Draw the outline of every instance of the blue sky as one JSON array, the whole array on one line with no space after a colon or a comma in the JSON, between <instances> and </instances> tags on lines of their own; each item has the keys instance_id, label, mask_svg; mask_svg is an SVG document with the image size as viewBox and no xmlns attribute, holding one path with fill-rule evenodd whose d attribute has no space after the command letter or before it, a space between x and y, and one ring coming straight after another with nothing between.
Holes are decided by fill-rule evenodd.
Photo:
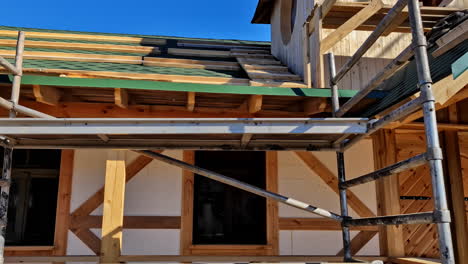
<instances>
[{"instance_id":1,"label":"blue sky","mask_svg":"<svg viewBox=\"0 0 468 264\"><path fill-rule=\"evenodd\" d=\"M233 39L270 41L269 27L264 25L252 25L250 22L258 0L119 0L47 0L43 1L33 0L22 0L18 1L6 1L2 6L2 13L0 17L0 25L83 31L144 34L170 36Z\"/></svg>"}]
</instances>

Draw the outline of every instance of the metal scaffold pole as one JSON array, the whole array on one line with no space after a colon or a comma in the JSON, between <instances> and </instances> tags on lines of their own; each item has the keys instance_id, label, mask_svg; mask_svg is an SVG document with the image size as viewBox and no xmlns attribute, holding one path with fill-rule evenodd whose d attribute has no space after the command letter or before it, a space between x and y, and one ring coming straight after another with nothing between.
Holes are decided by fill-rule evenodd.
<instances>
[{"instance_id":1,"label":"metal scaffold pole","mask_svg":"<svg viewBox=\"0 0 468 264\"><path fill-rule=\"evenodd\" d=\"M413 41L413 46L417 68L418 79L419 81L418 85L425 99L423 106L427 152L427 158L429 163L433 189L435 212L441 216L441 221L437 222L439 243L442 264L455 264L450 224L450 213L448 207L443 171L442 158L443 158L440 146L437 124L435 102L432 90L432 82L428 59L427 48L427 44L423 29L421 14L418 0L409 0L408 3L410 23L412 31Z\"/></svg>"},{"instance_id":2,"label":"metal scaffold pole","mask_svg":"<svg viewBox=\"0 0 468 264\"><path fill-rule=\"evenodd\" d=\"M0 234L0 264L4 264L4 253L6 237L7 213L8 213L9 197L11 180L11 176L13 153L13 148L10 141L6 141L4 145L4 157L3 162L2 177L0 180L1 191L0 196L0 223L1 227ZM15 110L14 106L18 104L20 93L21 80L23 71L22 69L25 38L25 33L19 30L16 51L15 62L13 74L14 75L13 80L11 94L11 102L5 102L11 104L12 106L9 113L9 118L16 118L17 114ZM4 60L4 64L8 64L8 62Z\"/></svg>"},{"instance_id":3,"label":"metal scaffold pole","mask_svg":"<svg viewBox=\"0 0 468 264\"><path fill-rule=\"evenodd\" d=\"M348 217L348 208L346 192L346 188L342 188L341 185L346 181L345 172L344 155L343 151L336 151L337 163L338 178L339 188L339 193L341 212L341 217ZM336 74L336 70L335 61L333 53L328 53L327 55L328 60L330 80L330 84L332 88L332 107L333 117L336 117L336 114L340 107L339 102L338 87L333 81ZM349 227L344 224L344 221L342 224L342 234L344 254L344 262L352 261L351 242Z\"/></svg>"}]
</instances>

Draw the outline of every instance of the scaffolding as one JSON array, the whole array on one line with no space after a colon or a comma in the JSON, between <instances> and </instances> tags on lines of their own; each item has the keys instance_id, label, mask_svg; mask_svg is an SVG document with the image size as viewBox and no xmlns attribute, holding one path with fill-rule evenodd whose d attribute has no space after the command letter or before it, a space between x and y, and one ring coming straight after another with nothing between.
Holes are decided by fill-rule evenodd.
<instances>
[{"instance_id":1,"label":"scaffolding","mask_svg":"<svg viewBox=\"0 0 468 264\"><path fill-rule=\"evenodd\" d=\"M332 101L333 118L281 119L61 119L37 111L18 104L22 70L22 56L25 36L23 32L19 33L14 66L0 56L0 64L14 75L11 100L0 99L0 105L10 111L10 119L0 119L0 134L5 151L1 183L0 220L3 224L0 239L0 263L3 263L3 255L13 148L119 148L131 149L152 158L246 191L317 215L341 222L345 262L355 262L351 253L349 227L354 226L417 224L437 223L442 264L455 264L450 225L450 213L448 208L442 164L442 152L438 138L436 114L425 38L418 0L399 0L354 55L336 72L333 53L328 55ZM153 151L155 149L199 149L222 150L330 150L336 152L341 210L339 214L328 211L301 201L262 189ZM347 189L426 164L430 165L435 208L433 212L365 218L353 218L348 215ZM427 149L425 153L351 180L346 180L344 160L345 151L362 139L389 124L413 113L422 108L424 116ZM340 107L337 84L384 32L390 27L391 23L406 6L408 6L412 37L412 43L362 90L345 104ZM414 55L419 81L420 96L378 119L356 118L344 118L345 114L375 88L391 76ZM248 145L236 139L227 140L220 135L267 135L271 138L251 139ZM148 261L143 257L129 257L121 256L118 261ZM197 261L196 256L176 259L184 262ZM169 256L165 258L154 256L153 261L175 260ZM16 118L17 112L34 118ZM96 258L82 257L83 261L95 261ZM159 136L171 134L172 138ZM250 261L262 258L251 257ZM44 257L41 262L50 260ZM282 258L290 261L295 258ZM195 140L200 135L205 136Z\"/></svg>"}]
</instances>

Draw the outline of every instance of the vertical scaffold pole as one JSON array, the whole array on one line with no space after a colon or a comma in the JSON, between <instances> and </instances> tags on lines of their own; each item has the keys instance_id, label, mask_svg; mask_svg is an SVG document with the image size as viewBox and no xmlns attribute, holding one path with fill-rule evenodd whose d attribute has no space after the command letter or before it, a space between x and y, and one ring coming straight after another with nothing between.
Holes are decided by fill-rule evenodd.
<instances>
[{"instance_id":1,"label":"vertical scaffold pole","mask_svg":"<svg viewBox=\"0 0 468 264\"><path fill-rule=\"evenodd\" d=\"M412 32L413 42L413 47L417 69L418 79L418 85L421 92L421 96L425 96L426 100L423 104L423 108L427 149L429 163L433 189L435 213L439 214L442 220L437 224L440 250L442 264L455 264L450 224L450 213L448 208L442 162L442 152L440 146L437 124L435 102L432 90L432 82L428 59L426 38L424 34L419 4L419 0L409 0L408 3L410 23Z\"/></svg>"},{"instance_id":2,"label":"vertical scaffold pole","mask_svg":"<svg viewBox=\"0 0 468 264\"><path fill-rule=\"evenodd\" d=\"M337 166L339 189L339 193L341 212L342 217L348 217L348 208L346 192L346 188L342 188L340 185L346 181L345 173L344 154L341 150L336 152L337 162ZM327 56L328 60L330 80L331 92L332 105L333 117L336 117L336 113L339 109L339 99L338 88L336 84L332 81L336 74L335 58L333 53L328 53ZM342 221L342 232L344 255L344 262L352 261L351 245L351 241L349 227L344 225L345 221Z\"/></svg>"},{"instance_id":3,"label":"vertical scaffold pole","mask_svg":"<svg viewBox=\"0 0 468 264\"><path fill-rule=\"evenodd\" d=\"M8 211L11 176L13 153L13 149L11 146L11 142L6 142L4 150L4 156L2 174L2 180L6 183L1 187L0 200L0 221L1 225L0 236L0 264L4 264L4 251L6 238L7 215ZM11 94L11 101L14 106L18 105L20 94L21 79L23 74L23 58L25 39L25 34L23 31L19 31L16 49L15 62L15 66L19 72L15 74L13 78ZM9 118L16 118L17 114L13 107L9 113Z\"/></svg>"},{"instance_id":4,"label":"vertical scaffold pole","mask_svg":"<svg viewBox=\"0 0 468 264\"><path fill-rule=\"evenodd\" d=\"M8 183L11 182L12 158L13 153L13 149L9 146L5 146L4 150L4 154L2 174L2 180L6 182L1 188L0 199L0 221L1 225L0 234L0 264L4 264L4 251L6 236L7 213L8 211L9 195L10 187Z\"/></svg>"},{"instance_id":5,"label":"vertical scaffold pole","mask_svg":"<svg viewBox=\"0 0 468 264\"><path fill-rule=\"evenodd\" d=\"M18 38L16 50L15 63L15 67L18 69L19 73L14 75L12 84L11 99L12 102L14 106L18 105L20 94L21 79L23 74L23 58L25 38L25 34L22 30L18 34ZM13 109L11 110L10 111L10 116L11 118L15 118L17 114L15 110Z\"/></svg>"}]
</instances>

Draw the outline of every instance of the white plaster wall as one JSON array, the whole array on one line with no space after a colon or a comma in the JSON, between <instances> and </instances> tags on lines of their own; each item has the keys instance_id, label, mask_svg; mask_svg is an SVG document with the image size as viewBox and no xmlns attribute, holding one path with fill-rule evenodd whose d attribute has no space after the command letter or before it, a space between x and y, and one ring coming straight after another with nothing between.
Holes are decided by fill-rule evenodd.
<instances>
[{"instance_id":1,"label":"white plaster wall","mask_svg":"<svg viewBox=\"0 0 468 264\"><path fill-rule=\"evenodd\" d=\"M324 183L322 179L307 167L304 164L294 153L288 152L280 152L279 157L279 189L280 193L325 209L338 213L340 212L340 208L338 196ZM333 231L292 231L282 230L280 233L280 254L287 255L293 254L300 255L306 254L329 255L334 255L342 248L341 239L341 232ZM345 161L347 178L350 179L364 174L373 171L373 165L372 144L371 140L365 140L348 150L345 154ZM375 185L371 183L352 188L352 190L369 208L375 212L377 207L376 202ZM280 217L309 217L313 218L318 217L298 209L281 204L279 207L279 213ZM315 155L332 171L336 174L336 161L334 152L316 152ZM359 252L360 255L375 255L379 254L377 235L368 245ZM355 212L350 207L350 216L357 216ZM357 232L352 232L353 237Z\"/></svg>"},{"instance_id":2,"label":"white plaster wall","mask_svg":"<svg viewBox=\"0 0 468 264\"><path fill-rule=\"evenodd\" d=\"M125 214L129 215L180 216L182 175L180 169L158 161L153 161L126 185ZM279 189L282 194L296 198L335 212L339 212L339 203L337 195L316 175L297 158L293 152L279 152ZM72 211L102 187L104 182L106 160L114 153L108 150L76 150L75 155L75 160L71 206ZM335 255L341 248L341 233L334 231L293 231L281 230L280 235L280 255L300 254ZM134 255L145 254L179 254L179 230L124 230L123 245L123 254ZM347 175L351 178L372 171L373 166L371 142L366 140L346 152ZM372 210L376 210L375 191L373 183L352 189ZM69 232L68 255L89 255L93 254L73 233ZM297 209L280 205L280 217L316 217ZM336 172L335 153L329 152L315 153L332 171ZM374 238L360 253L373 255L378 254L378 239ZM122 152L128 164L138 156L132 152ZM166 151L165 153L177 159L182 159L182 151ZM93 214L102 215L102 208L98 208ZM96 235L100 237L100 229L92 229Z\"/></svg>"}]
</instances>

